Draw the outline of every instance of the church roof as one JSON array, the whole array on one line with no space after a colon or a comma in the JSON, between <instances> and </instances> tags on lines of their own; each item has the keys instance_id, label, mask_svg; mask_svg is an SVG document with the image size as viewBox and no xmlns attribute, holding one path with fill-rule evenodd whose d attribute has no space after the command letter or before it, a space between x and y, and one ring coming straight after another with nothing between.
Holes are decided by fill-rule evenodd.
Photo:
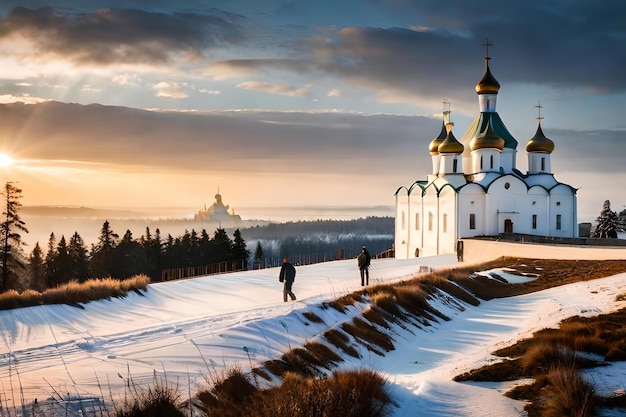
<instances>
[{"instance_id":1,"label":"church roof","mask_svg":"<svg viewBox=\"0 0 626 417\"><path fill-rule=\"evenodd\" d=\"M554 149L555 146L553 141L546 137L543 132L539 123L536 134L531 138L527 144L526 149L527 152L538 152L551 153Z\"/></svg>"},{"instance_id":2,"label":"church roof","mask_svg":"<svg viewBox=\"0 0 626 417\"><path fill-rule=\"evenodd\" d=\"M492 74L489 67L488 62L489 58L486 58L486 71L483 77L477 84L475 88L476 89L476 93L481 94L497 94L500 88L500 84L499 83Z\"/></svg>"},{"instance_id":3,"label":"church roof","mask_svg":"<svg viewBox=\"0 0 626 417\"><path fill-rule=\"evenodd\" d=\"M442 127L440 132L438 136L431 141L429 145L429 151L432 155L436 155L438 152L439 147L442 142L446 139L447 135L445 123L445 120L442 124Z\"/></svg>"},{"instance_id":4,"label":"church roof","mask_svg":"<svg viewBox=\"0 0 626 417\"><path fill-rule=\"evenodd\" d=\"M444 141L439 145L438 150L439 153L451 153L460 154L464 151L464 146L456 139L451 130L450 130L447 135Z\"/></svg>"},{"instance_id":5,"label":"church roof","mask_svg":"<svg viewBox=\"0 0 626 417\"><path fill-rule=\"evenodd\" d=\"M481 112L474 120L464 134L460 142L465 146L466 152L470 152L470 142L482 133L486 131L487 125L490 125L493 132L504 140L504 148L517 149L518 142L507 129L497 112Z\"/></svg>"},{"instance_id":6,"label":"church roof","mask_svg":"<svg viewBox=\"0 0 626 417\"><path fill-rule=\"evenodd\" d=\"M484 149L495 148L501 151L503 150L505 142L503 138L493 131L491 125L488 121L486 128L472 140L471 139L470 146L472 151L479 149Z\"/></svg>"}]
</instances>

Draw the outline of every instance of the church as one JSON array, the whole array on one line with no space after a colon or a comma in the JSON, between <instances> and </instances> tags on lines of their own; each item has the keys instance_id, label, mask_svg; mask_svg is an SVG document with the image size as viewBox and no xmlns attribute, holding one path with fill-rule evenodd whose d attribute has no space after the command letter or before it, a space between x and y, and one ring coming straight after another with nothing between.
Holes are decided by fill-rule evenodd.
<instances>
[{"instance_id":1,"label":"church","mask_svg":"<svg viewBox=\"0 0 626 417\"><path fill-rule=\"evenodd\" d=\"M444 104L442 131L429 143L428 148L432 161L432 171L425 180L414 181L410 186L400 186L395 193L395 256L402 259L424 256L456 253L459 239L513 233L552 237L578 237L576 188L557 181L551 168L551 155L556 145L542 132L540 112L535 134L526 143L527 172L523 173L516 166L518 141L509 132L496 110L496 101L500 85L491 72L487 48L484 77L475 85L480 112L459 141L454 137L448 102Z\"/></svg>"}]
</instances>

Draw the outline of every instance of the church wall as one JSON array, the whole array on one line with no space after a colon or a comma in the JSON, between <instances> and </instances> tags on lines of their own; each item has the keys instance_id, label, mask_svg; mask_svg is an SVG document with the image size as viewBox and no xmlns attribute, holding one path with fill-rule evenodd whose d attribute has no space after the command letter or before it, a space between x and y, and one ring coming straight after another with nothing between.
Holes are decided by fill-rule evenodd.
<instances>
[{"instance_id":1,"label":"church wall","mask_svg":"<svg viewBox=\"0 0 626 417\"><path fill-rule=\"evenodd\" d=\"M438 253L441 254L456 253L457 227L456 221L457 215L457 193L452 187L446 186L440 191L438 200L439 206L438 239Z\"/></svg>"},{"instance_id":2,"label":"church wall","mask_svg":"<svg viewBox=\"0 0 626 417\"><path fill-rule=\"evenodd\" d=\"M528 173L551 173L551 161L550 154L537 152L535 153L528 153ZM542 165L544 166L542 170ZM543 159L543 165L542 163Z\"/></svg>"},{"instance_id":3,"label":"church wall","mask_svg":"<svg viewBox=\"0 0 626 417\"><path fill-rule=\"evenodd\" d=\"M475 184L470 184L460 189L458 196L458 223L457 225L459 237L470 237L483 235L484 223L483 221L485 213L485 194L483 188ZM470 215L474 214L474 223L470 225Z\"/></svg>"},{"instance_id":4,"label":"church wall","mask_svg":"<svg viewBox=\"0 0 626 417\"><path fill-rule=\"evenodd\" d=\"M549 236L562 237L578 237L578 228L576 215L576 197L571 188L565 185L559 185L550 190L550 201L549 205L550 213L549 217L550 232ZM557 220L560 215L560 222Z\"/></svg>"},{"instance_id":5,"label":"church wall","mask_svg":"<svg viewBox=\"0 0 626 417\"><path fill-rule=\"evenodd\" d=\"M423 244L420 252L420 256L429 256L437 254L438 244L438 240L437 231L439 226L438 221L438 200L437 191L434 186L429 186L426 190L423 199Z\"/></svg>"},{"instance_id":6,"label":"church wall","mask_svg":"<svg viewBox=\"0 0 626 417\"><path fill-rule=\"evenodd\" d=\"M500 162L501 162L501 166L505 173L510 173L516 166L516 160L517 150L509 148L504 148L503 153L502 151Z\"/></svg>"},{"instance_id":7,"label":"church wall","mask_svg":"<svg viewBox=\"0 0 626 417\"><path fill-rule=\"evenodd\" d=\"M410 215L410 226L407 252L409 259L420 255L415 250L423 246L423 231L424 229L423 224L424 218L423 209L422 190L421 188L413 190L409 197Z\"/></svg>"},{"instance_id":8,"label":"church wall","mask_svg":"<svg viewBox=\"0 0 626 417\"><path fill-rule=\"evenodd\" d=\"M527 213L530 222L528 234L543 236L550 236L549 227L549 193L542 187L536 186L528 189L528 194L530 201L529 211ZM533 228L533 215L537 216L536 221L535 228Z\"/></svg>"},{"instance_id":9,"label":"church wall","mask_svg":"<svg viewBox=\"0 0 626 417\"><path fill-rule=\"evenodd\" d=\"M407 225L409 210L409 201L408 190L403 187L396 192L395 232L394 246L395 252L395 257L399 259L407 259L407 253L408 231Z\"/></svg>"},{"instance_id":10,"label":"church wall","mask_svg":"<svg viewBox=\"0 0 626 417\"><path fill-rule=\"evenodd\" d=\"M528 213L529 199L526 186L520 179L511 175L507 175L497 179L488 187L488 198L490 205L490 210L488 213L488 228L485 233L488 235L495 235L506 232L521 233L526 233L529 229L529 223L526 217L521 215L521 213ZM512 229L507 231L504 224L507 220L512 222Z\"/></svg>"}]
</instances>

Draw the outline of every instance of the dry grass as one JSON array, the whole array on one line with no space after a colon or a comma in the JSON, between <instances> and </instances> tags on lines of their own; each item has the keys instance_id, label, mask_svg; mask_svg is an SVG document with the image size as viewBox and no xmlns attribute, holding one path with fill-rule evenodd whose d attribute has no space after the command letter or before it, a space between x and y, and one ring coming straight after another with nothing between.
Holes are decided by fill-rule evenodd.
<instances>
[{"instance_id":1,"label":"dry grass","mask_svg":"<svg viewBox=\"0 0 626 417\"><path fill-rule=\"evenodd\" d=\"M126 381L126 394L124 399L115 403L115 417L186 417L186 414L181 410L183 405L178 387L171 385L167 380L165 376L159 377L155 372L153 385L146 387L140 387L134 384L131 377Z\"/></svg>"},{"instance_id":2,"label":"dry grass","mask_svg":"<svg viewBox=\"0 0 626 417\"><path fill-rule=\"evenodd\" d=\"M262 390L250 382L247 376L238 370L232 370L223 378L214 382L209 388L203 390L196 395L196 405L209 417L300 417L323 416L372 417L385 417L391 400L386 388L386 382L379 374L366 370L336 373L327 378L306 378L294 373L286 373L281 385L273 388Z\"/></svg>"},{"instance_id":3,"label":"dry grass","mask_svg":"<svg viewBox=\"0 0 626 417\"><path fill-rule=\"evenodd\" d=\"M349 337L339 330L333 328L328 330L324 333L324 337L333 345L338 348L345 353L355 358L360 358L361 356L358 351L354 347L350 345L350 341Z\"/></svg>"},{"instance_id":4,"label":"dry grass","mask_svg":"<svg viewBox=\"0 0 626 417\"><path fill-rule=\"evenodd\" d=\"M72 281L64 285L46 290L42 293L32 290L27 290L21 293L11 290L5 292L0 295L0 310L26 307L39 305L62 304L78 305L82 303L114 297L124 297L129 291L135 291L146 290L150 280L148 276L141 274L125 280L119 280L111 278L95 279L90 279L82 283L76 281Z\"/></svg>"}]
</instances>

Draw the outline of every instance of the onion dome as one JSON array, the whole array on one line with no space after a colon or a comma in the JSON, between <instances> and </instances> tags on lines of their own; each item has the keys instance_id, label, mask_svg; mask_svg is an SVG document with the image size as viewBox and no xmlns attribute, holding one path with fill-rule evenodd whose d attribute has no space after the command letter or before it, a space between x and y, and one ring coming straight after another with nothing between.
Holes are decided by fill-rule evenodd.
<instances>
[{"instance_id":1,"label":"onion dome","mask_svg":"<svg viewBox=\"0 0 626 417\"><path fill-rule=\"evenodd\" d=\"M464 146L456 139L451 130L450 130L447 135L444 141L439 145L438 150L439 153L447 153L460 154L464 151Z\"/></svg>"},{"instance_id":2,"label":"onion dome","mask_svg":"<svg viewBox=\"0 0 626 417\"><path fill-rule=\"evenodd\" d=\"M531 138L527 144L526 149L527 152L536 152L551 153L554 149L555 146L553 141L546 137L543 132L539 123L536 133L533 138Z\"/></svg>"},{"instance_id":3,"label":"onion dome","mask_svg":"<svg viewBox=\"0 0 626 417\"><path fill-rule=\"evenodd\" d=\"M496 134L491 127L491 123L488 123L484 131L477 136L471 140L470 145L471 150L474 151L480 149L491 149L495 148L501 151L503 150L505 142L503 138Z\"/></svg>"},{"instance_id":4,"label":"onion dome","mask_svg":"<svg viewBox=\"0 0 626 417\"><path fill-rule=\"evenodd\" d=\"M447 135L446 133L446 129L445 124L442 124L442 128L441 131L437 137L430 142L429 147L429 151L431 155L437 155L438 153L438 149L441 143L445 140Z\"/></svg>"},{"instance_id":5,"label":"onion dome","mask_svg":"<svg viewBox=\"0 0 626 417\"><path fill-rule=\"evenodd\" d=\"M491 73L488 63L488 57L486 60L486 71L484 75L480 81L476 85L475 89L477 94L497 94L501 85L499 83Z\"/></svg>"}]
</instances>

